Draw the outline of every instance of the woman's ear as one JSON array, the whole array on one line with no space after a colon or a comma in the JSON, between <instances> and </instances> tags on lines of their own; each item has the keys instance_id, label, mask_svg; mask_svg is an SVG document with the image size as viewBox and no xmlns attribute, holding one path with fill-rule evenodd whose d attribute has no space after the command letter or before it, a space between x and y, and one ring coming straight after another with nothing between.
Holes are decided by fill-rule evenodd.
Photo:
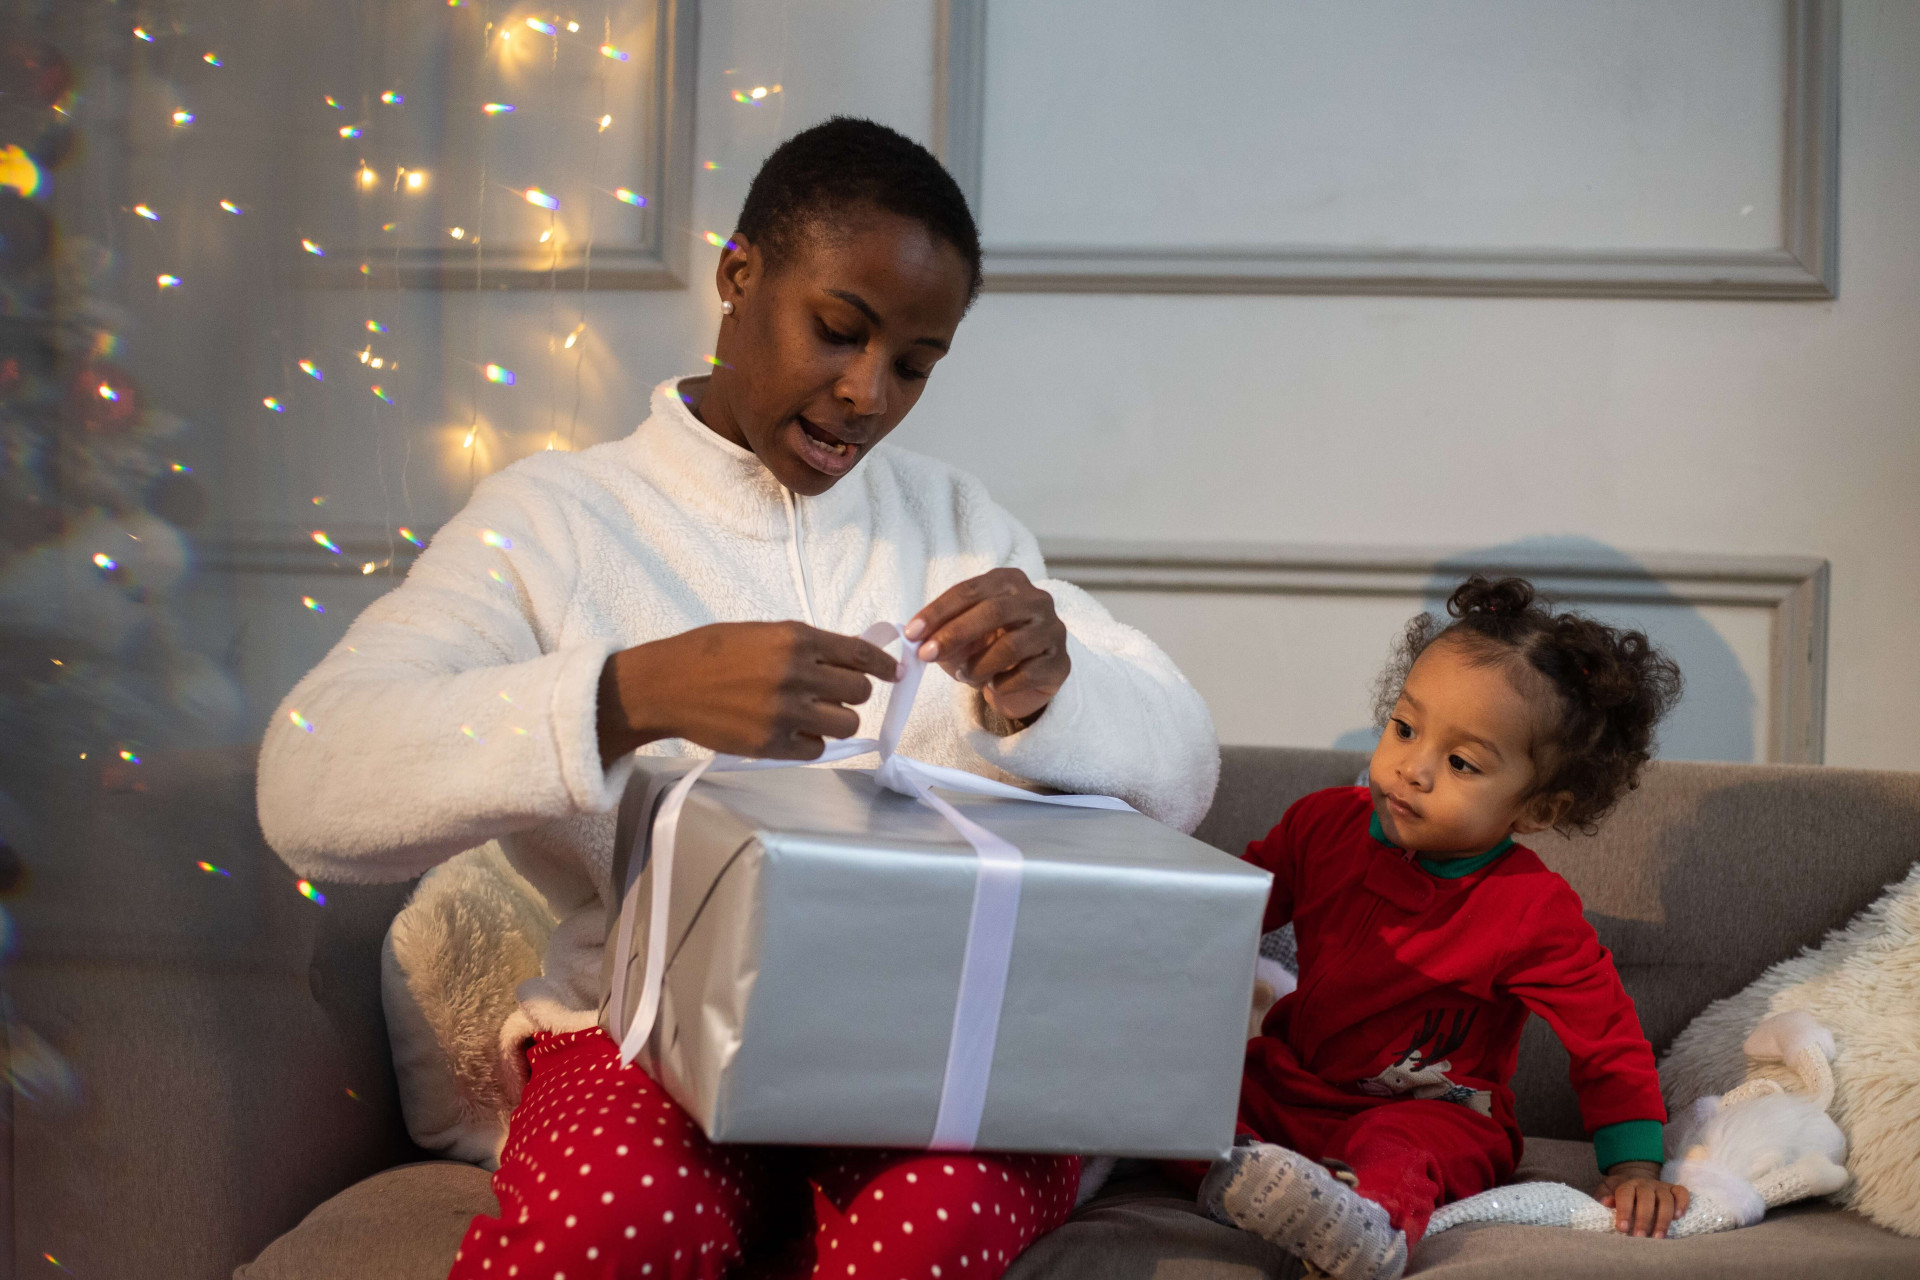
<instances>
[{"instance_id":1,"label":"woman's ear","mask_svg":"<svg viewBox=\"0 0 1920 1280\"><path fill-rule=\"evenodd\" d=\"M758 250L736 232L726 245L716 270L716 284L719 297L723 303L731 302L736 310L743 304L763 273Z\"/></svg>"},{"instance_id":2,"label":"woman's ear","mask_svg":"<svg viewBox=\"0 0 1920 1280\"><path fill-rule=\"evenodd\" d=\"M1513 835L1528 835L1557 826L1571 809L1574 798L1571 792L1561 791L1549 794L1544 793L1534 796L1526 805L1520 817L1513 825Z\"/></svg>"}]
</instances>

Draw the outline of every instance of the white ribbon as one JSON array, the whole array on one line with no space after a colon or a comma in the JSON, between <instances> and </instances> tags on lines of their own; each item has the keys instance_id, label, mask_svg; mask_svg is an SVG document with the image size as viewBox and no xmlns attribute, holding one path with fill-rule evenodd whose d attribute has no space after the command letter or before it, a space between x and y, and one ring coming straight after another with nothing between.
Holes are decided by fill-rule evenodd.
<instances>
[{"instance_id":1,"label":"white ribbon","mask_svg":"<svg viewBox=\"0 0 1920 1280\"><path fill-rule=\"evenodd\" d=\"M934 787L963 793L1074 807L1132 811L1132 806L1116 798L1096 795L1040 795L962 771L925 763L896 753L925 668L912 643L905 644L901 658L902 675L889 700L878 738L845 739L831 745L814 761L767 760L718 754L697 764L669 788L653 821L650 859L653 876L647 943L639 1005L621 1040L621 1063L631 1063L651 1038L663 993L672 873L678 824L689 792L704 773L791 767L829 763L877 751L881 762L872 775L883 787L919 801L939 814L974 847L978 867L946 1066L930 1150L970 1150L975 1145L982 1116L1014 939L1024 862L1018 848L965 816L934 792ZM641 859L630 857L615 941L611 1007L616 1023L624 1009L633 930L639 914ZM898 625L880 622L861 635L863 640L882 647L905 635Z\"/></svg>"}]
</instances>

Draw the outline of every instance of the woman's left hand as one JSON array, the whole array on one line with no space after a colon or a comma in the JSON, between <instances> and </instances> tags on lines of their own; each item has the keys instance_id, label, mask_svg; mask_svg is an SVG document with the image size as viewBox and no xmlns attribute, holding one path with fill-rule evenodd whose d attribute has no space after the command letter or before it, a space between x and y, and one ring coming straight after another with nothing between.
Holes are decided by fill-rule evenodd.
<instances>
[{"instance_id":1,"label":"woman's left hand","mask_svg":"<svg viewBox=\"0 0 1920 1280\"><path fill-rule=\"evenodd\" d=\"M980 689L987 703L1000 715L1019 725L1030 721L1042 712L1070 674L1066 627L1056 615L1052 595L1033 584L1023 571L1007 566L956 584L919 612L905 627L907 640L919 643L918 655L925 661L938 662L954 679Z\"/></svg>"}]
</instances>

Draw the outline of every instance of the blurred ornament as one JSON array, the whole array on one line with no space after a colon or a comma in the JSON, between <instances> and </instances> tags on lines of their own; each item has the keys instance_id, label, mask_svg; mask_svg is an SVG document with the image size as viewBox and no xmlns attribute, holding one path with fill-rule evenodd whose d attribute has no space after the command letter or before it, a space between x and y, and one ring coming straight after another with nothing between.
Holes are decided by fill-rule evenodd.
<instances>
[{"instance_id":1,"label":"blurred ornament","mask_svg":"<svg viewBox=\"0 0 1920 1280\"><path fill-rule=\"evenodd\" d=\"M0 148L0 187L9 188L25 198L33 196L39 191L42 181L41 167L27 151L18 145L9 144Z\"/></svg>"},{"instance_id":2,"label":"blurred ornament","mask_svg":"<svg viewBox=\"0 0 1920 1280\"><path fill-rule=\"evenodd\" d=\"M49 108L60 102L72 89L74 79L71 67L59 50L46 42L17 36L0 40L0 100L31 101Z\"/></svg>"},{"instance_id":3,"label":"blurred ornament","mask_svg":"<svg viewBox=\"0 0 1920 1280\"><path fill-rule=\"evenodd\" d=\"M137 386L126 371L110 364L96 363L85 366L73 380L67 398L67 416L90 434L102 436L125 435L137 425L144 411L143 399Z\"/></svg>"}]
</instances>

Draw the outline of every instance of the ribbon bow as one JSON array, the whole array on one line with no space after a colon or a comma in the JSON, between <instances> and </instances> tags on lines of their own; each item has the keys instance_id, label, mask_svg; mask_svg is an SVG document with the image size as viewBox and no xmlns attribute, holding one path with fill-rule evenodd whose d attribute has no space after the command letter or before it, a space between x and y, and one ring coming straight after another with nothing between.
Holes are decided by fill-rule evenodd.
<instances>
[{"instance_id":1,"label":"ribbon bow","mask_svg":"<svg viewBox=\"0 0 1920 1280\"><path fill-rule=\"evenodd\" d=\"M947 1061L930 1149L969 1150L975 1144L983 1111L1014 938L1024 861L1019 848L974 822L934 792L933 787L962 793L1073 807L1133 811L1125 801L1102 795L1040 795L962 771L919 761L896 751L926 667L910 642L902 650L902 675L889 700L878 737L835 741L814 761L770 760L719 754L699 762L666 792L653 823L650 859L631 858L616 932L611 1001L615 1024L625 1007L632 935L640 911L639 873L650 864L654 873L639 1007L621 1039L621 1062L630 1064L649 1041L658 1016L664 983L671 883L678 826L688 793L704 774L825 764L877 751L881 761L872 776L883 787L918 801L940 815L966 839L977 855L977 874ZM906 638L895 623L877 623L860 638L881 647Z\"/></svg>"}]
</instances>

